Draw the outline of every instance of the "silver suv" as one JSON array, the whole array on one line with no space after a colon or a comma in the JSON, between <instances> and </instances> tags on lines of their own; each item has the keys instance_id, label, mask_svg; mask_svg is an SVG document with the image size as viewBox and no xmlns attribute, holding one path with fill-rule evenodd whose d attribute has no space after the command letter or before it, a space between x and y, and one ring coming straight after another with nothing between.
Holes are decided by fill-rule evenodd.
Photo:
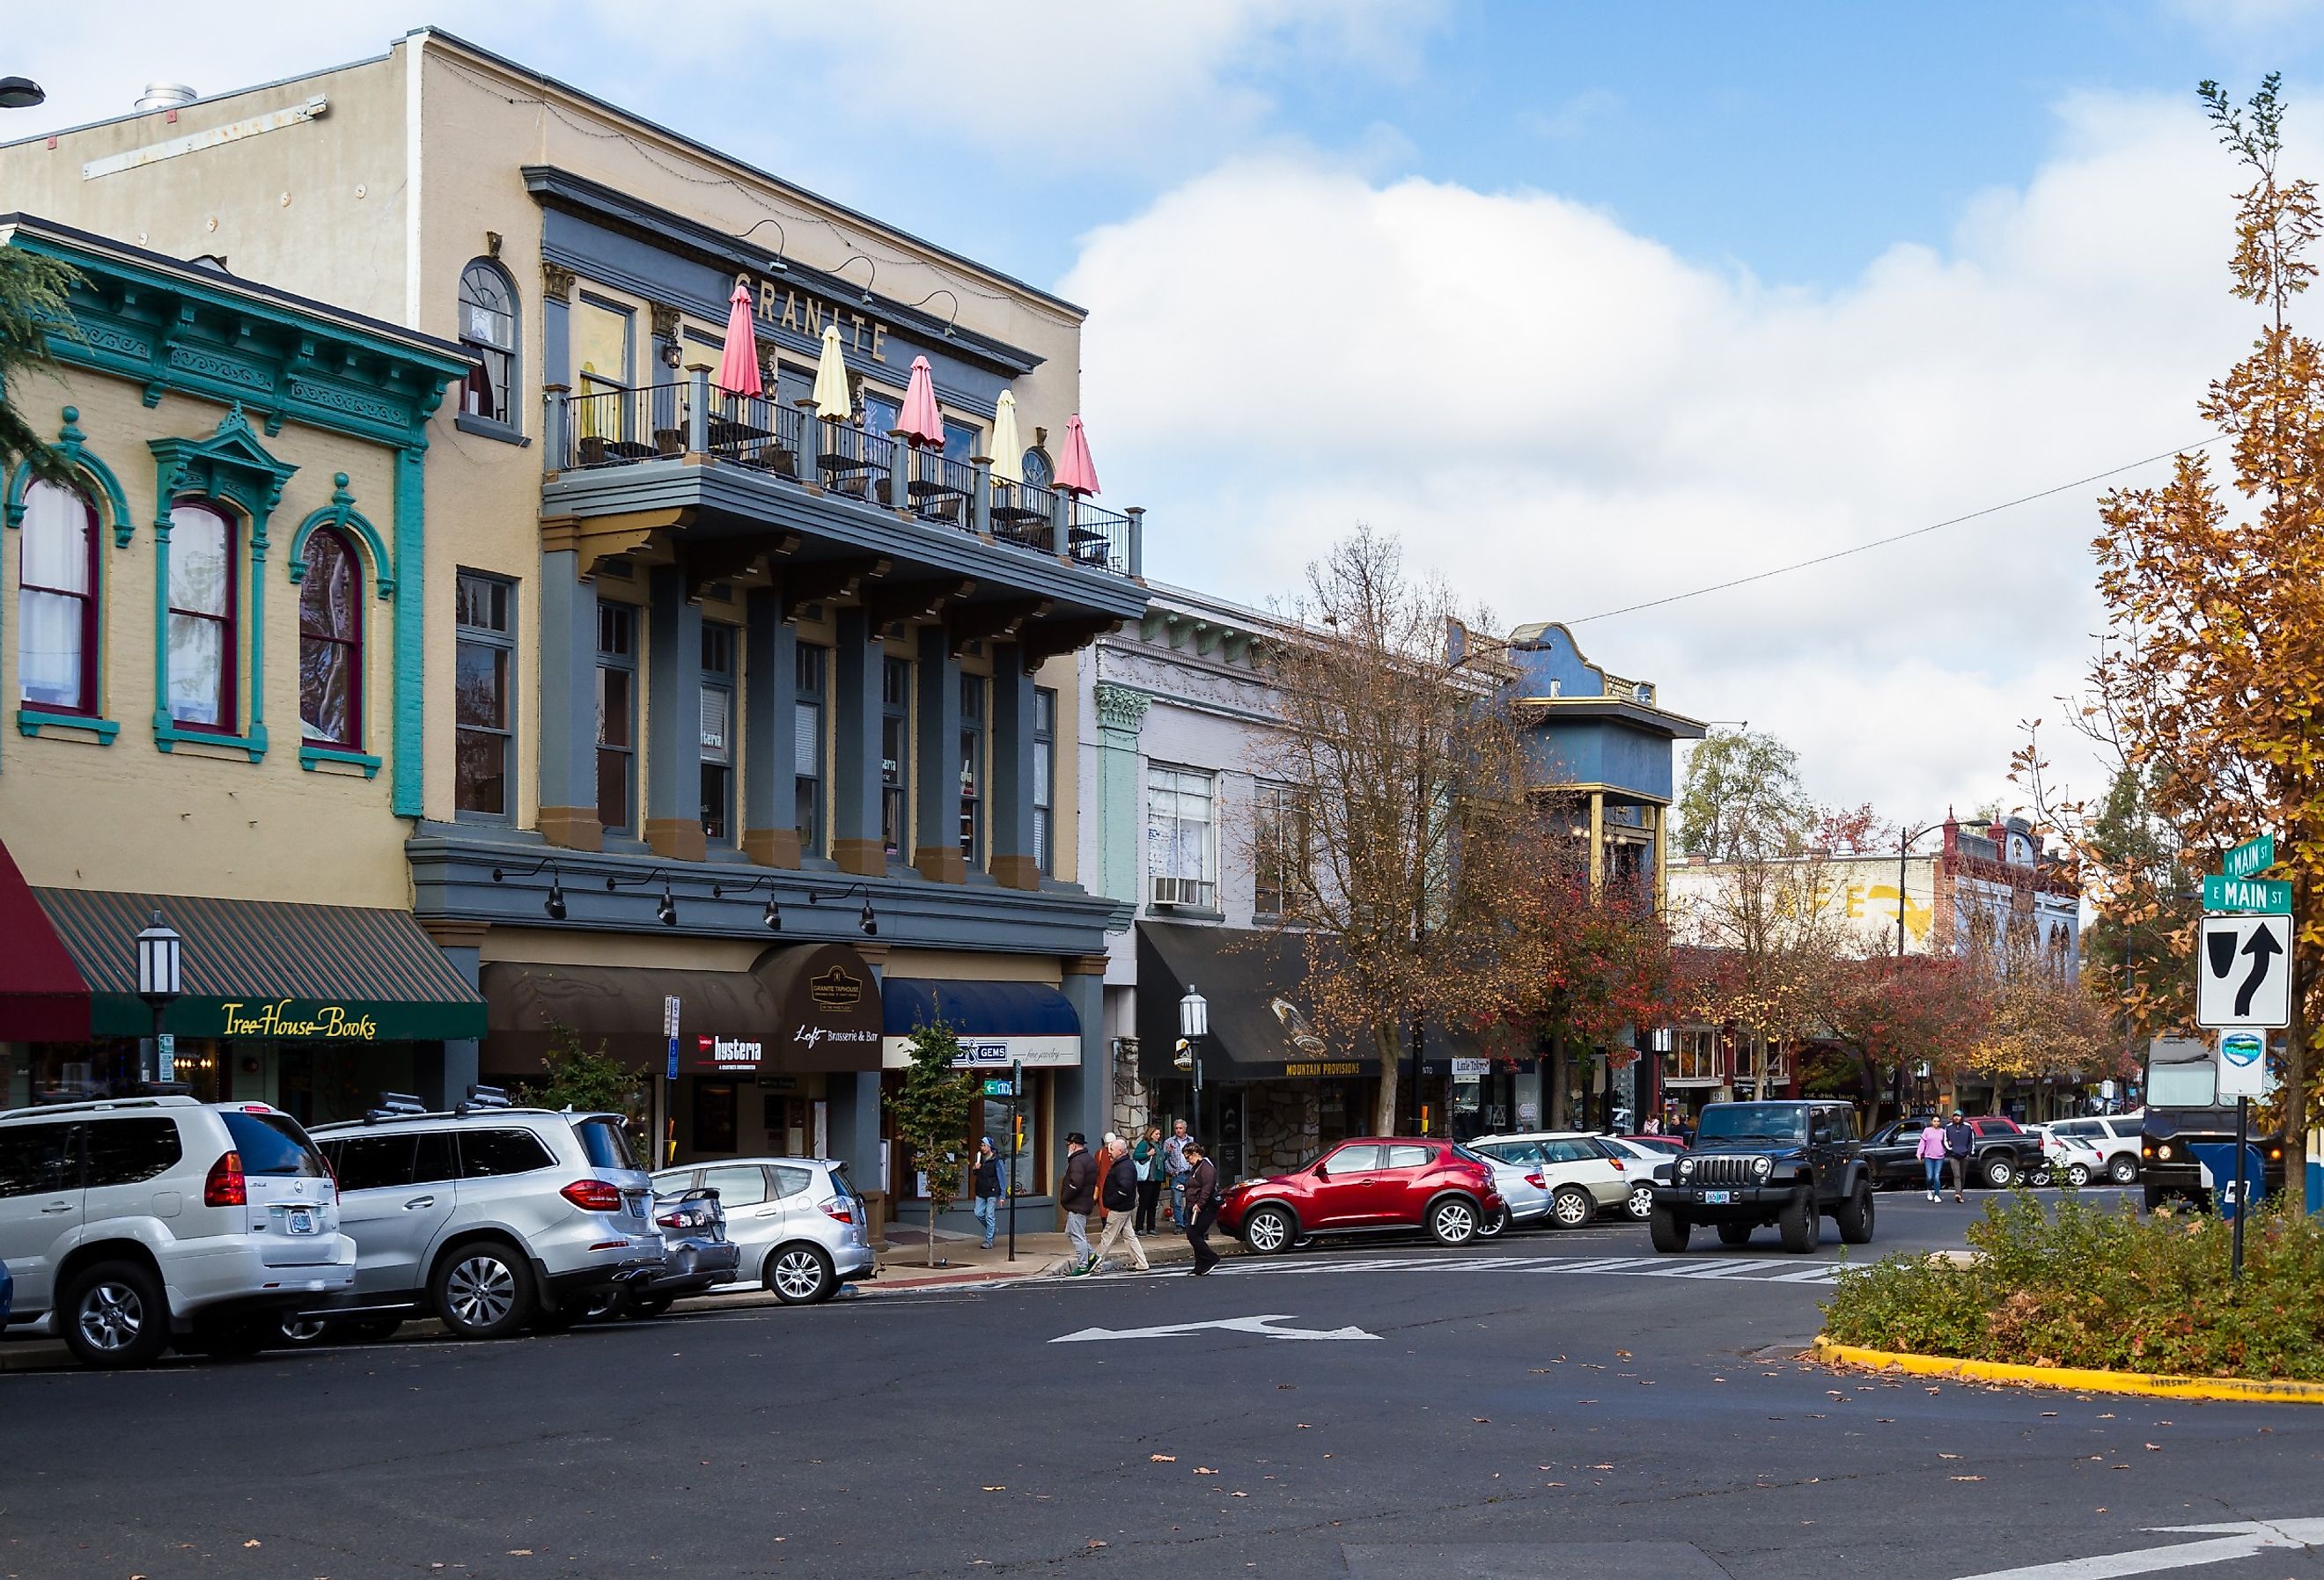
<instances>
[{"instance_id":1,"label":"silver suv","mask_svg":"<svg viewBox=\"0 0 2324 1580\"><path fill-rule=\"evenodd\" d=\"M342 1223L360 1252L353 1297L307 1314L383 1333L402 1317L430 1314L464 1338L499 1338L524 1327L567 1327L605 1295L652 1278L664 1268L664 1242L651 1218L651 1185L630 1151L621 1115L512 1107L497 1088L470 1087L468 1101L447 1112L427 1113L417 1099L389 1094L366 1119L317 1127L314 1137L340 1182Z\"/></svg>"},{"instance_id":2,"label":"silver suv","mask_svg":"<svg viewBox=\"0 0 2324 1580\"><path fill-rule=\"evenodd\" d=\"M343 1294L356 1278L356 1245L340 1231L337 1195L322 1157L295 1120L262 1103L201 1104L190 1096L169 1094L47 1106L0 1113L0 1254L15 1283L12 1328L57 1335L83 1363L113 1368L149 1364L171 1343L201 1353L255 1353L282 1311Z\"/></svg>"},{"instance_id":3,"label":"silver suv","mask_svg":"<svg viewBox=\"0 0 2324 1580\"><path fill-rule=\"evenodd\" d=\"M667 1196L692 1188L715 1189L725 1215L726 1237L739 1248L741 1280L759 1282L786 1303L807 1304L828 1299L844 1283L873 1276L876 1261L868 1238L868 1210L841 1161L796 1158L756 1158L668 1169L653 1175L655 1188Z\"/></svg>"}]
</instances>

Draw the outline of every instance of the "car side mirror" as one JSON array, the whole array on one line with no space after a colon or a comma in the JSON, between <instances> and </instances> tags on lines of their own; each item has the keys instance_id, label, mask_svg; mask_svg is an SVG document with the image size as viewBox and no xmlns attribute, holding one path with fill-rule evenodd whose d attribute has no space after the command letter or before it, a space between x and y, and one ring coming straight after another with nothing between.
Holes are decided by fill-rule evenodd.
<instances>
[{"instance_id":1,"label":"car side mirror","mask_svg":"<svg viewBox=\"0 0 2324 1580\"><path fill-rule=\"evenodd\" d=\"M1324 1164L1318 1162L1314 1169L1314 1177L1320 1180L1328 1180L1331 1177L1329 1169Z\"/></svg>"}]
</instances>

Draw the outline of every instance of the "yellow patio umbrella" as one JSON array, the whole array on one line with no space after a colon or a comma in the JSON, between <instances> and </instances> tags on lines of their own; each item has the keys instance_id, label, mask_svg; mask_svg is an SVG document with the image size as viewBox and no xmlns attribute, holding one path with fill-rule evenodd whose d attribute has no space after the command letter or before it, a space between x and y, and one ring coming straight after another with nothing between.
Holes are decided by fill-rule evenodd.
<instances>
[{"instance_id":1,"label":"yellow patio umbrella","mask_svg":"<svg viewBox=\"0 0 2324 1580\"><path fill-rule=\"evenodd\" d=\"M995 482L1021 486L1024 481L1022 461L1024 448L1019 437L1017 410L1012 392L1003 389L997 398L990 455L991 460L991 476Z\"/></svg>"},{"instance_id":2,"label":"yellow patio umbrella","mask_svg":"<svg viewBox=\"0 0 2324 1580\"><path fill-rule=\"evenodd\" d=\"M819 417L837 420L848 418L852 403L840 333L835 326L826 326L823 332L821 350L812 395Z\"/></svg>"}]
</instances>

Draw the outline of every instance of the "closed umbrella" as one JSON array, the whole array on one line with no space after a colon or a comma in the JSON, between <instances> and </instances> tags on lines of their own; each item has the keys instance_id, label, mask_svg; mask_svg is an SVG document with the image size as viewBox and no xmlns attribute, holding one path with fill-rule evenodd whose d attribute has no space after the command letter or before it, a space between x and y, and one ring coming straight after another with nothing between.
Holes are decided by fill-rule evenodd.
<instances>
[{"instance_id":1,"label":"closed umbrella","mask_svg":"<svg viewBox=\"0 0 2324 1580\"><path fill-rule=\"evenodd\" d=\"M995 482L1021 486L1024 481L1022 460L1023 448L1019 436L1016 402L1012 393L1004 388L997 398L990 452L991 460L991 476Z\"/></svg>"},{"instance_id":2,"label":"closed umbrella","mask_svg":"<svg viewBox=\"0 0 2324 1580\"><path fill-rule=\"evenodd\" d=\"M718 388L731 394L754 397L761 395L763 389L757 354L751 293L738 282L732 296L722 356L714 378Z\"/></svg>"},{"instance_id":3,"label":"closed umbrella","mask_svg":"<svg viewBox=\"0 0 2324 1580\"><path fill-rule=\"evenodd\" d=\"M839 330L835 326L826 326L823 332L822 346L812 395L819 417L842 421L849 415L852 402Z\"/></svg>"},{"instance_id":4,"label":"closed umbrella","mask_svg":"<svg viewBox=\"0 0 2324 1580\"><path fill-rule=\"evenodd\" d=\"M1077 414L1069 418L1056 480L1056 487L1078 495L1093 495L1101 491L1081 420Z\"/></svg>"},{"instance_id":5,"label":"closed umbrella","mask_svg":"<svg viewBox=\"0 0 2324 1580\"><path fill-rule=\"evenodd\" d=\"M899 427L913 444L940 449L945 442L943 424L933 389L931 366L926 356L916 356L911 364Z\"/></svg>"}]
</instances>

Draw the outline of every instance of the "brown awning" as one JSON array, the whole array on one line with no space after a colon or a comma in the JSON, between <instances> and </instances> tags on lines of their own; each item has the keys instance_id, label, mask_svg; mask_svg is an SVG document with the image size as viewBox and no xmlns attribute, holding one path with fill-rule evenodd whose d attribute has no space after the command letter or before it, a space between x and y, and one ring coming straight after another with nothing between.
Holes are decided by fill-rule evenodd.
<instances>
[{"instance_id":1,"label":"brown awning","mask_svg":"<svg viewBox=\"0 0 2324 1580\"><path fill-rule=\"evenodd\" d=\"M480 1054L484 1067L495 1074L521 1074L539 1067L541 1057L569 1029L585 1049L603 1050L632 1068L663 1068L668 1054L663 1007L668 997L678 998L680 1073L736 1074L877 1071L881 1067L881 1012L876 980L859 954L844 944L816 944L771 948L744 972L507 963L487 964L481 972L489 1026Z\"/></svg>"}]
</instances>

